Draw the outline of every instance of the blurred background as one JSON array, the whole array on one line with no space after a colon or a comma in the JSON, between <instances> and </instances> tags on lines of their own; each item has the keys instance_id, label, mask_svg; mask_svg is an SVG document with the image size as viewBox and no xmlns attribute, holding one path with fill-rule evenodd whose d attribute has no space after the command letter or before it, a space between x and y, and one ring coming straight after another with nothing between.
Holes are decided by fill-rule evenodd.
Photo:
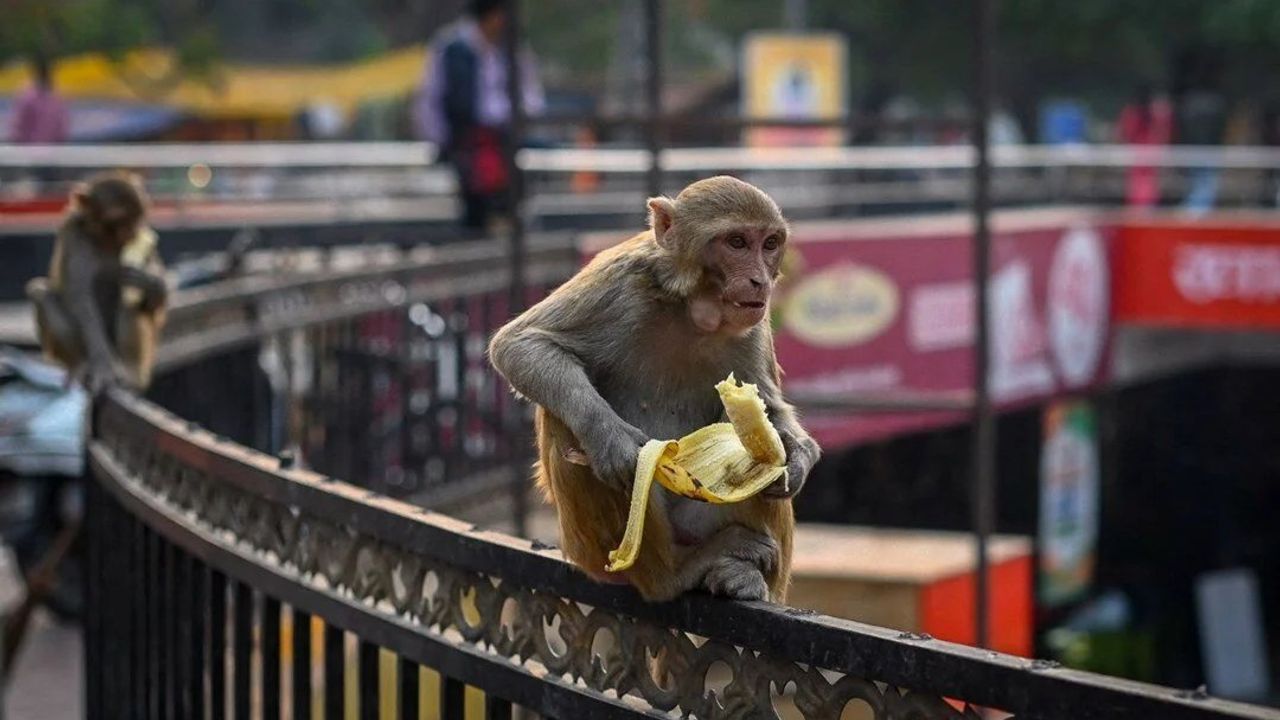
<instances>
[{"instance_id":1,"label":"blurred background","mask_svg":"<svg viewBox=\"0 0 1280 720\"><path fill-rule=\"evenodd\" d=\"M975 31L969 5L919 0L688 0L680 2L541 0L519 3L520 78L510 88L504 62L510 4L439 0L4 0L0 7L0 277L0 341L8 348L0 388L0 534L0 619L21 601L23 584L77 508L76 419L84 401L41 374L22 286L45 271L69 189L93 171L126 168L143 176L172 285L180 290L240 277L324 272L335 257L355 265L471 239L498 238L568 248L584 259L641 227L645 197L714 173L735 174L771 192L795 224L795 240L773 315L787 387L826 453L796 505L801 523L794 605L974 644L972 505L974 328L971 226ZM1280 705L1280 81L1280 4L1269 0L994 1L990 118L992 225L988 370L995 425L988 646L1093 671ZM546 510L527 498L496 508L466 493L451 456L415 453L401 440L368 439L359 467L309 444L287 411L264 443L354 482L524 534L555 540ZM80 599L71 560L9 668L9 718L72 718L80 712L64 681L78 676ZM452 109L445 49L460 36L496 64L478 70L474 118L460 126ZM413 319L434 354L471 336L436 305ZM377 395L359 418L398 425L397 404ZM488 452L481 435L458 440L467 458ZM274 380L266 360L246 371Z\"/></svg>"}]
</instances>

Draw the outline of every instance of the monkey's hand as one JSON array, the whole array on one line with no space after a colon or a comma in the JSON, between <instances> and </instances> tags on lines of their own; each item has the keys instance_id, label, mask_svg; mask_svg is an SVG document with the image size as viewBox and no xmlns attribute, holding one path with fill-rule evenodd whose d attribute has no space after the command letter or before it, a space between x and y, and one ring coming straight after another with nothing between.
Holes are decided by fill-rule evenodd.
<instances>
[{"instance_id":1,"label":"monkey's hand","mask_svg":"<svg viewBox=\"0 0 1280 720\"><path fill-rule=\"evenodd\" d=\"M83 365L79 373L81 381L90 395L97 396L110 387L120 384L126 380L128 373L114 358L97 358L90 360Z\"/></svg>"},{"instance_id":2,"label":"monkey's hand","mask_svg":"<svg viewBox=\"0 0 1280 720\"><path fill-rule=\"evenodd\" d=\"M594 427L580 439L590 464L596 475L605 485L628 494L633 483L639 451L649 439L644 432L625 422L619 421L613 425Z\"/></svg>"},{"instance_id":3,"label":"monkey's hand","mask_svg":"<svg viewBox=\"0 0 1280 720\"><path fill-rule=\"evenodd\" d=\"M813 466L820 457L820 448L814 440L806 435L797 436L789 431L780 431L780 436L787 455L787 474L763 491L761 495L773 499L785 499L794 497L802 489Z\"/></svg>"},{"instance_id":4,"label":"monkey's hand","mask_svg":"<svg viewBox=\"0 0 1280 720\"><path fill-rule=\"evenodd\" d=\"M148 311L153 311L165 305L167 301L168 289L163 278L140 268L129 266L123 266L120 270L120 281L122 285L135 287L142 291L144 297L142 306Z\"/></svg>"}]
</instances>

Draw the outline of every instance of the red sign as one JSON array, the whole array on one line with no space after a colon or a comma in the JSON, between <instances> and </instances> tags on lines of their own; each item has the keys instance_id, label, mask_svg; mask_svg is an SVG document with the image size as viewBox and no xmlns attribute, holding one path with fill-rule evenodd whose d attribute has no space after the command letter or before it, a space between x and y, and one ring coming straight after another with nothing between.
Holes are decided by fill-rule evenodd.
<instances>
[{"instance_id":1,"label":"red sign","mask_svg":"<svg viewBox=\"0 0 1280 720\"><path fill-rule=\"evenodd\" d=\"M1133 323L1170 326L1241 328L1280 328L1280 223L1235 224L1221 221L1193 222L1184 220L1167 222L1128 222L1119 229L1118 263L1126 269L1115 285L1117 317Z\"/></svg>"},{"instance_id":2,"label":"red sign","mask_svg":"<svg viewBox=\"0 0 1280 720\"><path fill-rule=\"evenodd\" d=\"M778 289L775 312L777 350L789 391L884 395L896 392L961 392L972 388L974 317L971 247L966 217L797 226L793 246L799 267ZM997 214L992 246L990 383L995 402L1004 408L1039 401L1063 392L1091 388L1103 379L1108 366L1111 333L1110 290L1110 230L1099 226L1093 214L1074 211L1022 211ZM964 420L964 412L841 415L807 414L805 424L822 444L836 447Z\"/></svg>"}]
</instances>

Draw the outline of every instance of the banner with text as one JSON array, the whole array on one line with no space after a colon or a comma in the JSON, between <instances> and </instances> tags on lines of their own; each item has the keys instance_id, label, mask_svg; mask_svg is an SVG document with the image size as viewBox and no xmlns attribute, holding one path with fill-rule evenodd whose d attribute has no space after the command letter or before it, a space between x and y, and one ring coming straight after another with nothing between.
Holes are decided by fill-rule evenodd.
<instances>
[{"instance_id":1,"label":"banner with text","mask_svg":"<svg viewBox=\"0 0 1280 720\"><path fill-rule=\"evenodd\" d=\"M1246 224L1210 220L1193 223L1185 221L1129 221L1119 231L1118 262L1126 269L1115 285L1117 315L1120 320L1147 325L1210 328L1280 328L1280 224L1257 222Z\"/></svg>"},{"instance_id":2,"label":"banner with text","mask_svg":"<svg viewBox=\"0 0 1280 720\"><path fill-rule=\"evenodd\" d=\"M883 234L861 230L854 235L836 225L797 227L785 276L779 287L773 307L777 348L788 392L890 395L896 392L962 392L972 388L973 370L974 305L970 238L963 223L937 224L936 232L907 224L885 224ZM990 380L994 401L1001 407L1031 404L1062 393L1090 389L1106 379L1112 333L1110 263L1112 231L1084 215L1069 217L1057 214L1048 222L998 223L993 237L990 287ZM963 411L834 415L809 413L804 422L820 443L832 447L863 442L965 420Z\"/></svg>"}]
</instances>

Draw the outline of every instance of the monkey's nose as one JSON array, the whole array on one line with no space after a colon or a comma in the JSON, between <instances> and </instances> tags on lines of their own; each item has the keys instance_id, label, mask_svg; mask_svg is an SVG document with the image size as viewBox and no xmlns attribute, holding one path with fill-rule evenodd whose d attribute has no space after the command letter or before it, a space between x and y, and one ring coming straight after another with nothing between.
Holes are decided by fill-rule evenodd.
<instances>
[{"instance_id":1,"label":"monkey's nose","mask_svg":"<svg viewBox=\"0 0 1280 720\"><path fill-rule=\"evenodd\" d=\"M750 278L750 282L754 288L761 288L765 285L764 281L758 278L752 277L754 278Z\"/></svg>"}]
</instances>

